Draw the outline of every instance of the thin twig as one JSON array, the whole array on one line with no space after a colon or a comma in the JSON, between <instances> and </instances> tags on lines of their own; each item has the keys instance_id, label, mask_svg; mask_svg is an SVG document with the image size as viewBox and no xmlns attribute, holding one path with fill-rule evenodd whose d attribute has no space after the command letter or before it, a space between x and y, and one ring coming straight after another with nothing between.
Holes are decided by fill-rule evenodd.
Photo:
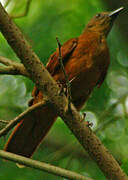
<instances>
[{"instance_id":1,"label":"thin twig","mask_svg":"<svg viewBox=\"0 0 128 180\"><path fill-rule=\"evenodd\" d=\"M27 1L24 12L18 15L10 15L10 17L14 19L23 17L27 16L29 11L32 0L27 0Z\"/></svg>"},{"instance_id":2,"label":"thin twig","mask_svg":"<svg viewBox=\"0 0 128 180\"><path fill-rule=\"evenodd\" d=\"M56 38L58 44L59 54L59 55L58 59L63 72L65 77L66 83L67 92L68 104L68 108L70 108L71 100L71 84L68 78L68 76L65 70L63 63L62 56L61 47L62 47L60 42L57 36Z\"/></svg>"},{"instance_id":3,"label":"thin twig","mask_svg":"<svg viewBox=\"0 0 128 180\"><path fill-rule=\"evenodd\" d=\"M17 62L14 62L14 61L2 56L0 56L0 63L1 63L7 66L11 66ZM16 63L19 64L21 63Z\"/></svg>"},{"instance_id":4,"label":"thin twig","mask_svg":"<svg viewBox=\"0 0 128 180\"><path fill-rule=\"evenodd\" d=\"M107 128L109 125L118 120L119 120L119 117L114 117L116 118L111 118L108 120L100 124L94 131L95 133L99 133L98 132L103 130Z\"/></svg>"},{"instance_id":5,"label":"thin twig","mask_svg":"<svg viewBox=\"0 0 128 180\"><path fill-rule=\"evenodd\" d=\"M64 146L59 148L59 149L52 153L45 157L47 158L43 159L46 161L48 160L48 162L53 162L57 161L61 159L62 156L62 159L65 154L66 154L66 155L71 153L72 152L73 144L74 146L76 142L74 141L70 143L65 145Z\"/></svg>"},{"instance_id":6,"label":"thin twig","mask_svg":"<svg viewBox=\"0 0 128 180\"><path fill-rule=\"evenodd\" d=\"M0 66L0 74L4 74L17 75L22 75L28 77L29 77L29 74L25 68L23 64L15 62L14 61L9 59L2 56L0 56L0 63L4 64L5 65L7 66Z\"/></svg>"},{"instance_id":7,"label":"thin twig","mask_svg":"<svg viewBox=\"0 0 128 180\"><path fill-rule=\"evenodd\" d=\"M15 119L10 121L7 125L6 127L1 130L0 131L0 137L3 136L4 136L18 123L27 115L29 114L36 109L47 106L49 103L46 99L46 102L44 99L43 101L36 104L30 107L22 113L15 118Z\"/></svg>"},{"instance_id":8,"label":"thin twig","mask_svg":"<svg viewBox=\"0 0 128 180\"><path fill-rule=\"evenodd\" d=\"M5 120L0 120L0 123L4 124L8 124L10 122Z\"/></svg>"},{"instance_id":9,"label":"thin twig","mask_svg":"<svg viewBox=\"0 0 128 180\"><path fill-rule=\"evenodd\" d=\"M110 118L109 120L103 121L106 117L108 117L109 114L112 113L112 112L116 107L119 103L123 103L123 102L126 98L128 95L126 94L122 95L122 96L118 98L118 100L109 107L108 106L108 110L107 108L101 115L100 113L99 120L101 122L98 127L93 131L96 133L97 133L102 130L103 130L109 126L112 122L117 121L119 117L115 117L114 119Z\"/></svg>"},{"instance_id":10,"label":"thin twig","mask_svg":"<svg viewBox=\"0 0 128 180\"><path fill-rule=\"evenodd\" d=\"M6 8L10 2L12 0L7 0L4 6L4 8Z\"/></svg>"},{"instance_id":11,"label":"thin twig","mask_svg":"<svg viewBox=\"0 0 128 180\"><path fill-rule=\"evenodd\" d=\"M128 95L128 94L126 94L122 95L122 96L118 98L118 100L109 107L108 106L108 110L107 108L102 114L101 112L100 118L99 116L100 121L104 120L106 116L108 116L118 104L124 101Z\"/></svg>"},{"instance_id":12,"label":"thin twig","mask_svg":"<svg viewBox=\"0 0 128 180\"><path fill-rule=\"evenodd\" d=\"M37 169L43 171L53 174L57 176L63 177L67 179L78 180L93 180L89 178L76 173L77 172L74 172L58 167L42 162L41 162L28 158L18 155L8 152L7 152L0 150L0 157L5 159L8 160L18 163L19 163L26 166Z\"/></svg>"}]
</instances>

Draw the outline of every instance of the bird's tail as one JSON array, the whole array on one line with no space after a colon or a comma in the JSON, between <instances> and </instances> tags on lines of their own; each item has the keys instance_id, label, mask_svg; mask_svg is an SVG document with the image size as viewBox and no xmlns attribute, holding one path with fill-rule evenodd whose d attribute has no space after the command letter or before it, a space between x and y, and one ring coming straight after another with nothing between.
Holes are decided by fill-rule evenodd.
<instances>
[{"instance_id":1,"label":"bird's tail","mask_svg":"<svg viewBox=\"0 0 128 180\"><path fill-rule=\"evenodd\" d=\"M46 106L42 108L32 112L19 123L14 130L8 140L5 146L4 150L10 152L27 157L31 157L34 152L41 142L49 130L56 119L57 117L56 113L48 106Z\"/></svg>"}]
</instances>

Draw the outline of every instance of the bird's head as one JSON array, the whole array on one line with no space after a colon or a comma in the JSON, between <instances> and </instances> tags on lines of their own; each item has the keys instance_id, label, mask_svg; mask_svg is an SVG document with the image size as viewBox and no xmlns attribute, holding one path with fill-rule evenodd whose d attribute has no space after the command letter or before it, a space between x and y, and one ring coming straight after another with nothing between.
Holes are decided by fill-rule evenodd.
<instances>
[{"instance_id":1,"label":"bird's head","mask_svg":"<svg viewBox=\"0 0 128 180\"><path fill-rule=\"evenodd\" d=\"M97 32L101 33L107 37L107 36L110 31L112 27L113 23L118 15L118 14L125 8L121 7L120 8L114 11L110 12L104 12L96 14L89 22L86 27L86 29L90 31Z\"/></svg>"}]
</instances>

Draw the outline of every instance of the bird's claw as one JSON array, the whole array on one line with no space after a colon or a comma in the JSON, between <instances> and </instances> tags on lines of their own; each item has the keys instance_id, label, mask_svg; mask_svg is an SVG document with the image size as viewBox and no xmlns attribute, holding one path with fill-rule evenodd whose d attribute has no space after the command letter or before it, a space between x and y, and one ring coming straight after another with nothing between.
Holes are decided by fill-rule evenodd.
<instances>
[{"instance_id":1,"label":"bird's claw","mask_svg":"<svg viewBox=\"0 0 128 180\"><path fill-rule=\"evenodd\" d=\"M86 121L86 126L88 127L92 127L93 125L93 123L88 121Z\"/></svg>"},{"instance_id":2,"label":"bird's claw","mask_svg":"<svg viewBox=\"0 0 128 180\"><path fill-rule=\"evenodd\" d=\"M81 118L81 122L83 122L85 120L86 114L87 113L83 112Z\"/></svg>"}]
</instances>

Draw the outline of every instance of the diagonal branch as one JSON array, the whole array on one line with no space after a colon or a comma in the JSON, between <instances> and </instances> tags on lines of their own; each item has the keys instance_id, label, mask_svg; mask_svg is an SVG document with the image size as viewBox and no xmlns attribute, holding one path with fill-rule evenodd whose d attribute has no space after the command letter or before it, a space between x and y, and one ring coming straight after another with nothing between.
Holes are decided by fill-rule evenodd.
<instances>
[{"instance_id":1,"label":"diagonal branch","mask_svg":"<svg viewBox=\"0 0 128 180\"><path fill-rule=\"evenodd\" d=\"M5 65L6 66L1 66L0 64L0 74L4 74L17 75L22 75L28 77L29 77L29 74L23 64L19 63L17 63L9 59L2 56L0 56L0 63Z\"/></svg>"},{"instance_id":2,"label":"diagonal branch","mask_svg":"<svg viewBox=\"0 0 128 180\"><path fill-rule=\"evenodd\" d=\"M0 157L4 158L4 159L12 161L18 163L22 164L29 167L43 171L48 172L55 175L66 178L66 179L83 180L93 180L89 178L78 174L74 172L58 167L42 162L41 162L28 158L18 155L8 152L7 152L0 150Z\"/></svg>"},{"instance_id":3,"label":"diagonal branch","mask_svg":"<svg viewBox=\"0 0 128 180\"><path fill-rule=\"evenodd\" d=\"M11 60L2 56L0 56L0 63L1 63L7 66L12 66L14 62Z\"/></svg>"},{"instance_id":4,"label":"diagonal branch","mask_svg":"<svg viewBox=\"0 0 128 180\"><path fill-rule=\"evenodd\" d=\"M5 3L4 8L6 8L9 4L11 0L7 0Z\"/></svg>"},{"instance_id":5,"label":"diagonal branch","mask_svg":"<svg viewBox=\"0 0 128 180\"><path fill-rule=\"evenodd\" d=\"M1 123L5 125L6 125L10 122L5 120L0 120L0 124Z\"/></svg>"},{"instance_id":6,"label":"diagonal branch","mask_svg":"<svg viewBox=\"0 0 128 180\"><path fill-rule=\"evenodd\" d=\"M109 179L115 180L128 180L127 176L125 174L122 170L119 165L113 157L104 146L98 138L91 130L89 127L88 128L82 120L81 122L81 117L80 115L72 104L70 110L68 110L68 101L64 94L59 95L59 88L56 83L48 72L43 65L37 56L32 50L30 46L26 40L24 39L23 35L8 15L0 3L0 29L2 33L10 45L22 62L29 73L31 78L36 84L36 85L49 99L53 108L53 110L57 111L58 115L63 119L66 124L67 125L83 147L97 164L103 172L105 176Z\"/></svg>"},{"instance_id":7,"label":"diagonal branch","mask_svg":"<svg viewBox=\"0 0 128 180\"><path fill-rule=\"evenodd\" d=\"M15 118L15 119L10 121L6 126L4 126L6 127L1 130L0 131L0 137L5 136L13 127L27 116L33 111L34 111L39 108L47 106L49 104L51 104L47 101L43 100L43 101L36 104L30 107L22 113ZM2 121L3 122L1 119L0 122Z\"/></svg>"}]
</instances>

